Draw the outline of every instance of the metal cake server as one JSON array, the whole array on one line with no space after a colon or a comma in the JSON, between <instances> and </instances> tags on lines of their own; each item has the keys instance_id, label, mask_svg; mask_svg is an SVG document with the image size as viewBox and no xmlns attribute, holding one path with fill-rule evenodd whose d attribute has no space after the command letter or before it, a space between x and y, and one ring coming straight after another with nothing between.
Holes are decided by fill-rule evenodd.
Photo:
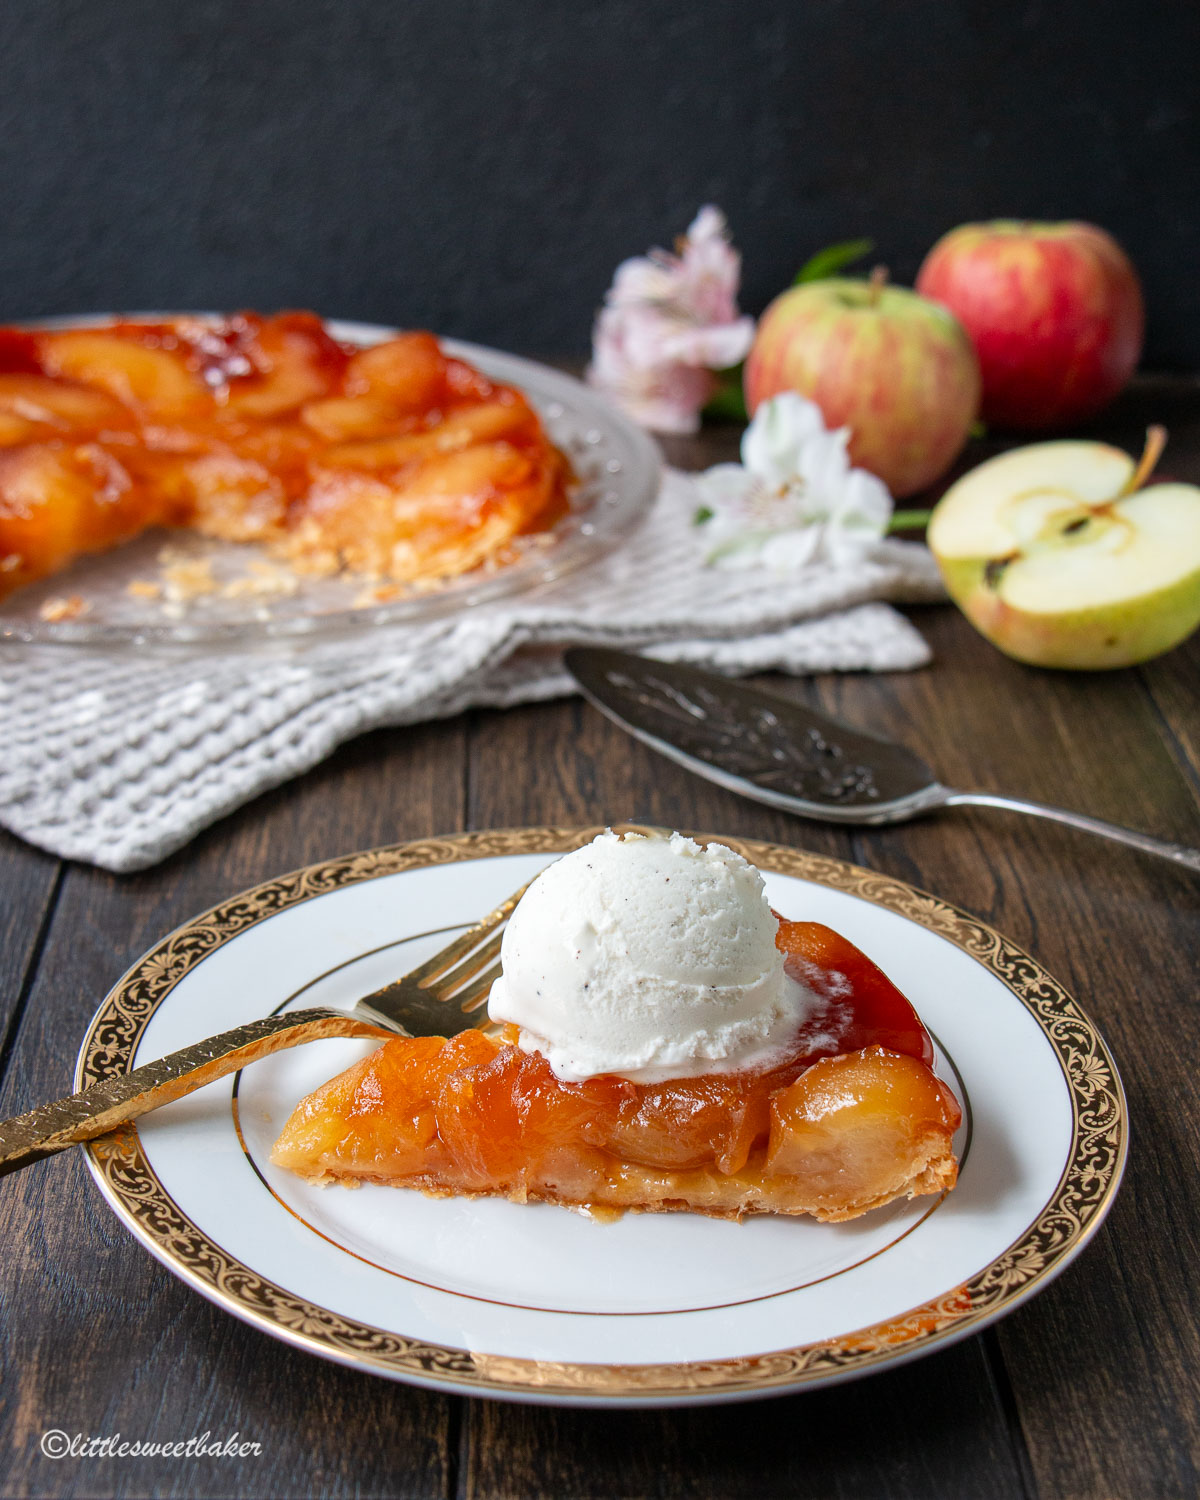
<instances>
[{"instance_id":1,"label":"metal cake server","mask_svg":"<svg viewBox=\"0 0 1200 1500\"><path fill-rule=\"evenodd\" d=\"M1024 799L950 789L939 782L926 762L906 747L846 725L815 710L726 677L683 664L661 662L604 648L578 648L567 651L565 662L586 697L609 718L649 746L688 769L736 793L813 819L850 824L879 825L901 822L942 807L974 805L1006 809L1048 819L1131 846L1200 873L1200 852L1089 816Z\"/></svg>"}]
</instances>

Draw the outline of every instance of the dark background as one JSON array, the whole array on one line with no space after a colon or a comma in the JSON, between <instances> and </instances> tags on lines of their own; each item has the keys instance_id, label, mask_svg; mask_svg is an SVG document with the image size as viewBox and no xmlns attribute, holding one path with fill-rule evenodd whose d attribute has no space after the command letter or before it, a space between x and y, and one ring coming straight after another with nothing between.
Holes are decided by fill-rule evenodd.
<instances>
[{"instance_id":1,"label":"dark background","mask_svg":"<svg viewBox=\"0 0 1200 1500\"><path fill-rule=\"evenodd\" d=\"M446 0L0 0L0 164L5 224L0 235L0 318L107 309L303 305L334 316L416 325L530 353L581 354L616 261L678 234L704 200L724 206L745 256L744 307L756 314L812 251L833 240L869 234L897 280L910 280L924 252L945 229L979 216L1083 217L1108 227L1128 248L1146 283L1150 313L1147 364L1200 370L1200 151L1195 100L1200 76L1200 7L1194 0L1056 4L958 0Z\"/></svg>"}]
</instances>

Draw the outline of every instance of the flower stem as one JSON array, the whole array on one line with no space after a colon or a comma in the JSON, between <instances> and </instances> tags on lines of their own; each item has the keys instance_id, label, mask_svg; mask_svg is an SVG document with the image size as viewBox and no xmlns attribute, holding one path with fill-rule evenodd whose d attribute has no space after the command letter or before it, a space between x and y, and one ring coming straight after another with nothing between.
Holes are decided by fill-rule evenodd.
<instances>
[{"instance_id":1,"label":"flower stem","mask_svg":"<svg viewBox=\"0 0 1200 1500\"><path fill-rule=\"evenodd\" d=\"M903 531L925 529L932 514L932 509L915 509L911 510L898 510L894 512L889 522L887 529L888 534Z\"/></svg>"},{"instance_id":2,"label":"flower stem","mask_svg":"<svg viewBox=\"0 0 1200 1500\"><path fill-rule=\"evenodd\" d=\"M716 384L712 395L704 406L702 415L710 419L733 422L748 422L749 416L743 390L743 363L727 370L716 373Z\"/></svg>"}]
</instances>

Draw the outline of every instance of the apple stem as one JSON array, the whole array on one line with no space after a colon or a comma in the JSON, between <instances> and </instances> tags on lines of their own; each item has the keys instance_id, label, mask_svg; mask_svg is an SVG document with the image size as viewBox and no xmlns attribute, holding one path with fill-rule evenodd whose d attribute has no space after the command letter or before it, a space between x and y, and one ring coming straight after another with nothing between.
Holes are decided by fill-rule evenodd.
<instances>
[{"instance_id":1,"label":"apple stem","mask_svg":"<svg viewBox=\"0 0 1200 1500\"><path fill-rule=\"evenodd\" d=\"M1161 425L1155 424L1147 429L1146 440L1143 452L1135 470L1121 490L1116 498L1121 499L1139 490L1151 476L1158 462L1167 441L1167 429Z\"/></svg>"},{"instance_id":2,"label":"apple stem","mask_svg":"<svg viewBox=\"0 0 1200 1500\"><path fill-rule=\"evenodd\" d=\"M887 266L879 265L874 268L870 275L868 285L868 306L873 308L878 305L882 290L887 281L889 273Z\"/></svg>"}]
</instances>

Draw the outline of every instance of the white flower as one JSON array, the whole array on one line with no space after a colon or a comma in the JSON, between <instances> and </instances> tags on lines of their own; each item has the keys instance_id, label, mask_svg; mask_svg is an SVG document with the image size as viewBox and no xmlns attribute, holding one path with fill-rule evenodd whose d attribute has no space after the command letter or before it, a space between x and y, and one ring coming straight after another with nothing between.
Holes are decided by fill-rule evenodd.
<instances>
[{"instance_id":1,"label":"white flower","mask_svg":"<svg viewBox=\"0 0 1200 1500\"><path fill-rule=\"evenodd\" d=\"M865 470L851 468L848 456L849 428L828 431L818 405L790 391L761 404L740 445L742 464L716 465L697 478L702 504L699 514L706 563L723 568L765 567L787 573L815 561L847 562L870 550L885 533L894 503L884 483Z\"/></svg>"},{"instance_id":2,"label":"white flower","mask_svg":"<svg viewBox=\"0 0 1200 1500\"><path fill-rule=\"evenodd\" d=\"M699 211L674 255L660 249L624 262L618 267L593 332L593 358L586 378L643 425L662 432L691 432L697 429L700 410L715 389L711 371L731 368L746 356L753 338L754 321L737 313L736 297L740 276L740 257L729 242L724 214L710 204Z\"/></svg>"}]
</instances>

